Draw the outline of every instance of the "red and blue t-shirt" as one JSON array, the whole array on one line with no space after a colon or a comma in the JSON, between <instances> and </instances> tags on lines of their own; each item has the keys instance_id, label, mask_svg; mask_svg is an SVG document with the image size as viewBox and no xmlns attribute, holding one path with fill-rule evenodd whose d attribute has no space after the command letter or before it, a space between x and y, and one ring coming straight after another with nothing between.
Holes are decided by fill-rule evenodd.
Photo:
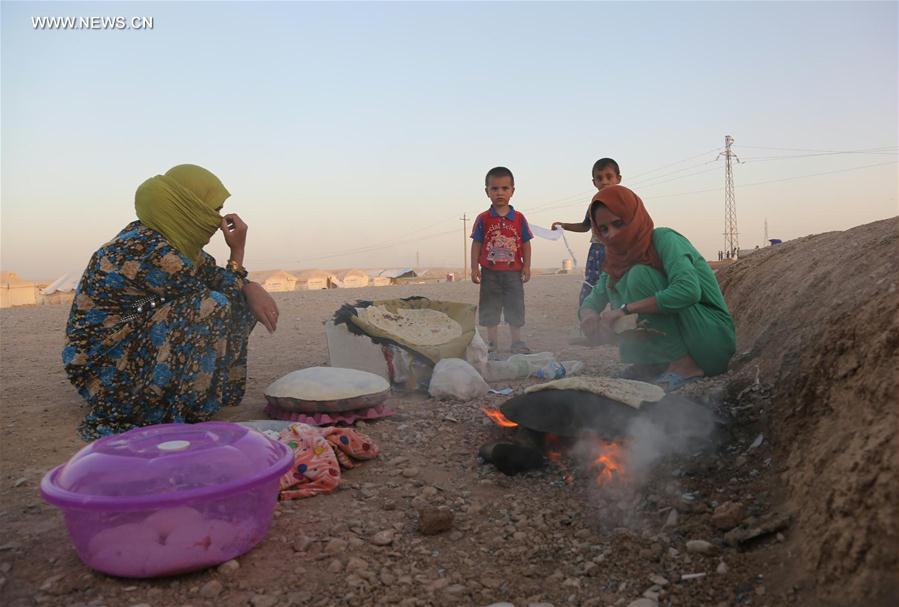
<instances>
[{"instance_id":1,"label":"red and blue t-shirt","mask_svg":"<svg viewBox=\"0 0 899 607\"><path fill-rule=\"evenodd\" d=\"M533 235L526 219L522 213L518 212L510 205L508 213L504 216L499 215L493 206L488 210L478 215L474 223L471 238L475 241L481 243L479 262L481 267L493 270L502 270L519 271L523 268L522 245L532 239Z\"/></svg>"}]
</instances>

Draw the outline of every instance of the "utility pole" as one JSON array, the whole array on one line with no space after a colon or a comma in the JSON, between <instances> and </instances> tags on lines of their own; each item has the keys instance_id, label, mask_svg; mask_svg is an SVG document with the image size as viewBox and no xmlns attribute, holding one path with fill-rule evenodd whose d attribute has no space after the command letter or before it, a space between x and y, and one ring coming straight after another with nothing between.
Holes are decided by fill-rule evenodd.
<instances>
[{"instance_id":1,"label":"utility pole","mask_svg":"<svg viewBox=\"0 0 899 607\"><path fill-rule=\"evenodd\" d=\"M768 229L767 218L765 218L764 223L764 239L763 246L767 246L771 243L769 243L768 234Z\"/></svg>"},{"instance_id":2,"label":"utility pole","mask_svg":"<svg viewBox=\"0 0 899 607\"><path fill-rule=\"evenodd\" d=\"M468 252L467 226L467 222L468 218L466 213L463 213L463 217L459 219L464 222L463 223L463 281L467 280Z\"/></svg>"},{"instance_id":3,"label":"utility pole","mask_svg":"<svg viewBox=\"0 0 899 607\"><path fill-rule=\"evenodd\" d=\"M719 154L719 157L724 154L726 163L725 186L725 224L724 235L725 247L725 258L735 258L739 251L739 239L738 235L732 166L731 158L735 158L738 163L740 161L736 154L730 149L735 140L729 135L725 135L725 152Z\"/></svg>"}]
</instances>

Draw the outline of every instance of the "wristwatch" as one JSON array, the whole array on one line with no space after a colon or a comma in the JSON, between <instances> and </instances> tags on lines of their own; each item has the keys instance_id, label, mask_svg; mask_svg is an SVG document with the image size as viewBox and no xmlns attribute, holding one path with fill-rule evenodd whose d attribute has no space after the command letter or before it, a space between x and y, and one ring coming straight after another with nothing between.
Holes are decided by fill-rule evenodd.
<instances>
[{"instance_id":1,"label":"wristwatch","mask_svg":"<svg viewBox=\"0 0 899 607\"><path fill-rule=\"evenodd\" d=\"M629 305L626 303L621 306L620 306L619 310L620 310L626 315L630 314L627 307Z\"/></svg>"}]
</instances>

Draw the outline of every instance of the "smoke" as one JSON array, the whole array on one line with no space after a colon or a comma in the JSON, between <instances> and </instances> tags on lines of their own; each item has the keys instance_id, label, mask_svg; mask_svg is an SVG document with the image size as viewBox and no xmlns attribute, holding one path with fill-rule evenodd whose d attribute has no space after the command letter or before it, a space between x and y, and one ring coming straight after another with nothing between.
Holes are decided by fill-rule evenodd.
<instances>
[{"instance_id":1,"label":"smoke","mask_svg":"<svg viewBox=\"0 0 899 607\"><path fill-rule=\"evenodd\" d=\"M640 514L645 491L658 464L664 459L696 453L712 445L716 425L714 413L704 407L685 398L669 395L629 423L620 442L620 470L611 480L597 476L596 453L605 448L592 437L584 437L579 440L574 452L586 475L597 477L597 482L591 484L589 494L599 511L599 522L604 527L639 527L645 522Z\"/></svg>"}]
</instances>

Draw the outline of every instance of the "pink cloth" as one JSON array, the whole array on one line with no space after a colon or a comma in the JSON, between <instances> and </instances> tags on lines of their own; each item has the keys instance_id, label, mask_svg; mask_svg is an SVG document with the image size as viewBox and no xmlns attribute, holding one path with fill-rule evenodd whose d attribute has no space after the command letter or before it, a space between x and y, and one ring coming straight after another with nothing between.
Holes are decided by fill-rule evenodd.
<instances>
[{"instance_id":1,"label":"pink cloth","mask_svg":"<svg viewBox=\"0 0 899 607\"><path fill-rule=\"evenodd\" d=\"M289 446L294 452L294 463L290 470L281 478L279 500L286 500L312 496L322 493L330 493L340 485L340 467L351 469L357 464L354 460L368 460L378 456L379 448L370 438L355 430L346 428L325 427L321 428L296 422L280 433L279 440Z\"/></svg>"},{"instance_id":2,"label":"pink cloth","mask_svg":"<svg viewBox=\"0 0 899 607\"><path fill-rule=\"evenodd\" d=\"M311 414L287 411L269 403L266 405L265 412L270 418L288 421L293 421L316 426L339 425L351 425L360 420L373 420L393 415L395 412L383 404L359 410L351 411L326 413L322 412Z\"/></svg>"}]
</instances>

